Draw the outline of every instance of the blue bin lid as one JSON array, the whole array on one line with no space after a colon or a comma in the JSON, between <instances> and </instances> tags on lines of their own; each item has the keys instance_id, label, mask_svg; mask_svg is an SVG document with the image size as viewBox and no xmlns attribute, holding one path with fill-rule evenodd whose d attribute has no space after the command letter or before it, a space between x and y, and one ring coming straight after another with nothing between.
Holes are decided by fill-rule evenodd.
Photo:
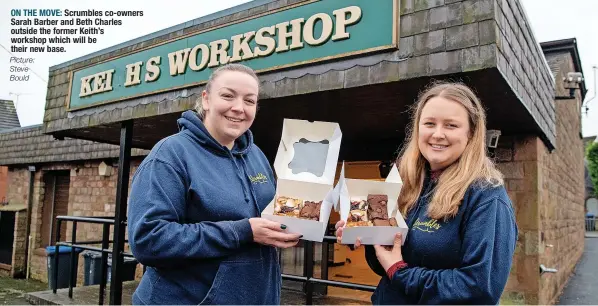
<instances>
[{"instance_id":1,"label":"blue bin lid","mask_svg":"<svg viewBox=\"0 0 598 306\"><path fill-rule=\"evenodd\" d=\"M46 246L46 251L47 255L52 255L56 253L56 246L48 246L47 248ZM60 246L59 249L59 251L61 254L66 253L70 253L71 251L71 247L67 246ZM75 248L75 252L79 253L83 250L79 248Z\"/></svg>"}]
</instances>

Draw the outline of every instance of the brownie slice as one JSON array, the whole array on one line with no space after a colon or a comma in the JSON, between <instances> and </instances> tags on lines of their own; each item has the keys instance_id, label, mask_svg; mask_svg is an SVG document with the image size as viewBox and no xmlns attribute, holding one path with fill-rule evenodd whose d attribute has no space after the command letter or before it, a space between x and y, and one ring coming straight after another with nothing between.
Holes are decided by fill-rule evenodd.
<instances>
[{"instance_id":1,"label":"brownie slice","mask_svg":"<svg viewBox=\"0 0 598 306\"><path fill-rule=\"evenodd\" d=\"M391 226L390 221L388 220L378 219L374 219L373 222L374 226Z\"/></svg>"},{"instance_id":2,"label":"brownie slice","mask_svg":"<svg viewBox=\"0 0 598 306\"><path fill-rule=\"evenodd\" d=\"M387 220L380 219L376 219L373 221L373 225L376 226L394 226L394 227L398 226L395 218L391 218Z\"/></svg>"},{"instance_id":3,"label":"brownie slice","mask_svg":"<svg viewBox=\"0 0 598 306\"><path fill-rule=\"evenodd\" d=\"M388 220L388 214L387 205L388 199L387 195L368 195L367 199L368 205L368 210L367 208L368 216L369 220L375 220L377 219Z\"/></svg>"},{"instance_id":4,"label":"brownie slice","mask_svg":"<svg viewBox=\"0 0 598 306\"><path fill-rule=\"evenodd\" d=\"M303 206L299 214L300 218L302 218L319 221L320 216L320 212L322 201L317 202L309 201L305 201Z\"/></svg>"}]
</instances>

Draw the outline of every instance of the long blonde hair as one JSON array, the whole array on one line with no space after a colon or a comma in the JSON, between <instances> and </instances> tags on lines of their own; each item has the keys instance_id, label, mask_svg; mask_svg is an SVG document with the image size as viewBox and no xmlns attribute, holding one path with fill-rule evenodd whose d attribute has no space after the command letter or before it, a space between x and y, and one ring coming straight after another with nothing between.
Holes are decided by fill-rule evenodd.
<instances>
[{"instance_id":1,"label":"long blonde hair","mask_svg":"<svg viewBox=\"0 0 598 306\"><path fill-rule=\"evenodd\" d=\"M402 214L406 215L415 205L422 192L427 162L421 153L418 145L419 123L423 107L432 97L440 97L460 103L467 111L469 119L469 140L463 153L454 163L446 168L440 175L428 208L428 217L438 220L442 219L446 220L455 216L467 189L473 183L481 183L495 187L503 184L503 177L487 155L486 144L486 116L482 104L470 88L460 83L435 83L420 95L419 99L412 112L412 124L406 144L398 160L399 171L403 180L403 186L398 201L399 208Z\"/></svg>"}]
</instances>

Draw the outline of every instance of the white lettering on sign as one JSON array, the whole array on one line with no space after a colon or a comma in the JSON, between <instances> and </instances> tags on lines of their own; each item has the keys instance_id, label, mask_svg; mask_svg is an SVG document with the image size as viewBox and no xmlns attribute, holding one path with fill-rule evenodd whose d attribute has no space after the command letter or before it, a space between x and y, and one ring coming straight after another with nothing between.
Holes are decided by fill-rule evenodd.
<instances>
[{"instance_id":1,"label":"white lettering on sign","mask_svg":"<svg viewBox=\"0 0 598 306\"><path fill-rule=\"evenodd\" d=\"M200 71L204 69L208 63L210 55L210 51L208 46L204 44L199 44L192 49L190 53L189 62L189 67L194 71ZM199 64L197 64L198 54L199 51L201 51L201 59Z\"/></svg>"},{"instance_id":2,"label":"white lettering on sign","mask_svg":"<svg viewBox=\"0 0 598 306\"><path fill-rule=\"evenodd\" d=\"M141 67L143 63L143 62L140 61L135 63L127 65L126 68L126 80L124 86L126 87L139 84L141 83L140 77L141 73Z\"/></svg>"},{"instance_id":3,"label":"white lettering on sign","mask_svg":"<svg viewBox=\"0 0 598 306\"><path fill-rule=\"evenodd\" d=\"M250 40L255 36L255 31L254 31L238 35L231 37L233 44L233 55L230 59L230 63L232 63L244 60L250 59L254 57L254 55L249 45ZM241 57L241 52L243 54Z\"/></svg>"},{"instance_id":4,"label":"white lettering on sign","mask_svg":"<svg viewBox=\"0 0 598 306\"><path fill-rule=\"evenodd\" d=\"M228 54L228 51L230 44L229 40L223 39L215 41L210 43L211 59L208 65L209 69L220 65L224 65L228 63L230 58Z\"/></svg>"},{"instance_id":5,"label":"white lettering on sign","mask_svg":"<svg viewBox=\"0 0 598 306\"><path fill-rule=\"evenodd\" d=\"M362 17L362 9L356 5L332 11L332 15L324 13L316 13L306 19L300 18L260 28L256 31L249 31L243 34L234 35L228 39L221 39L196 45L192 48L187 48L168 53L168 61L170 76L175 76L185 74L188 66L191 71L201 71L207 68L212 68L229 63L239 62L262 57L268 57L274 53L289 52L303 48L306 44L310 46L318 46L330 41L337 41L351 38L347 27L359 23ZM80 98L112 90L112 75L115 70L113 69L81 78ZM141 77L143 61L126 65L125 87L135 86L142 83ZM154 82L159 78L161 70L161 56L153 56L146 62L144 80L146 82ZM321 23L322 32L316 36L315 28ZM251 48L253 42L255 43L255 47Z\"/></svg>"},{"instance_id":6,"label":"white lettering on sign","mask_svg":"<svg viewBox=\"0 0 598 306\"><path fill-rule=\"evenodd\" d=\"M332 34L333 26L333 19L327 14L321 13L315 15L308 19L303 30L303 35L304 39L309 45L316 46L321 44L325 42L329 39ZM319 20L323 23L322 33L320 37L316 39L314 36L314 31L315 23Z\"/></svg>"},{"instance_id":7,"label":"white lettering on sign","mask_svg":"<svg viewBox=\"0 0 598 306\"><path fill-rule=\"evenodd\" d=\"M347 39L351 36L346 30L346 26L352 25L359 22L362 16L362 11L360 7L355 6L352 6L334 11L333 14L336 18L336 30L335 34L332 38L333 41ZM351 15L348 19L348 12Z\"/></svg>"},{"instance_id":8,"label":"white lettering on sign","mask_svg":"<svg viewBox=\"0 0 598 306\"><path fill-rule=\"evenodd\" d=\"M101 72L88 76L81 78L81 87L79 97L84 97L92 95L103 92L110 91L112 90L112 76L115 71L114 69Z\"/></svg>"},{"instance_id":9,"label":"white lettering on sign","mask_svg":"<svg viewBox=\"0 0 598 306\"><path fill-rule=\"evenodd\" d=\"M160 72L159 63L160 65L161 58L160 56L156 56L149 59L147 63L146 69L145 82L152 82L158 79Z\"/></svg>"},{"instance_id":10,"label":"white lettering on sign","mask_svg":"<svg viewBox=\"0 0 598 306\"><path fill-rule=\"evenodd\" d=\"M255 39L257 45L254 49L254 55L257 57L266 57L270 55L275 51L276 45L276 40L271 36L274 36L276 32L276 26L271 26L269 27L265 27L258 30ZM261 47L265 47L267 49L262 49Z\"/></svg>"},{"instance_id":11,"label":"white lettering on sign","mask_svg":"<svg viewBox=\"0 0 598 306\"><path fill-rule=\"evenodd\" d=\"M172 52L168 54L170 67L170 75L175 76L180 74L184 74L188 59L189 53L192 48L187 48L179 51Z\"/></svg>"}]
</instances>

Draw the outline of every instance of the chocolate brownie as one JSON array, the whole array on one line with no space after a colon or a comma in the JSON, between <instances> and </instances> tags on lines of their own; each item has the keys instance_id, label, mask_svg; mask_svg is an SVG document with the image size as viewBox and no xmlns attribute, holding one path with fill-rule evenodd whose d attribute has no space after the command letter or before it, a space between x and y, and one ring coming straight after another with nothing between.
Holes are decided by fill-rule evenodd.
<instances>
[{"instance_id":1,"label":"chocolate brownie","mask_svg":"<svg viewBox=\"0 0 598 306\"><path fill-rule=\"evenodd\" d=\"M389 220L376 219L374 220L373 221L374 226L391 226L390 222L389 221Z\"/></svg>"},{"instance_id":2,"label":"chocolate brownie","mask_svg":"<svg viewBox=\"0 0 598 306\"><path fill-rule=\"evenodd\" d=\"M395 218L391 218L387 220L377 219L374 220L373 223L374 226L397 226L397 223Z\"/></svg>"},{"instance_id":3,"label":"chocolate brownie","mask_svg":"<svg viewBox=\"0 0 598 306\"><path fill-rule=\"evenodd\" d=\"M322 201L319 202L305 201L303 206L299 214L300 218L303 218L318 221L320 216L320 212Z\"/></svg>"},{"instance_id":4,"label":"chocolate brownie","mask_svg":"<svg viewBox=\"0 0 598 306\"><path fill-rule=\"evenodd\" d=\"M388 195L368 195L367 199L368 205L368 210L367 208L368 216L369 220L373 220L377 219L388 220L388 213L387 209Z\"/></svg>"}]
</instances>

